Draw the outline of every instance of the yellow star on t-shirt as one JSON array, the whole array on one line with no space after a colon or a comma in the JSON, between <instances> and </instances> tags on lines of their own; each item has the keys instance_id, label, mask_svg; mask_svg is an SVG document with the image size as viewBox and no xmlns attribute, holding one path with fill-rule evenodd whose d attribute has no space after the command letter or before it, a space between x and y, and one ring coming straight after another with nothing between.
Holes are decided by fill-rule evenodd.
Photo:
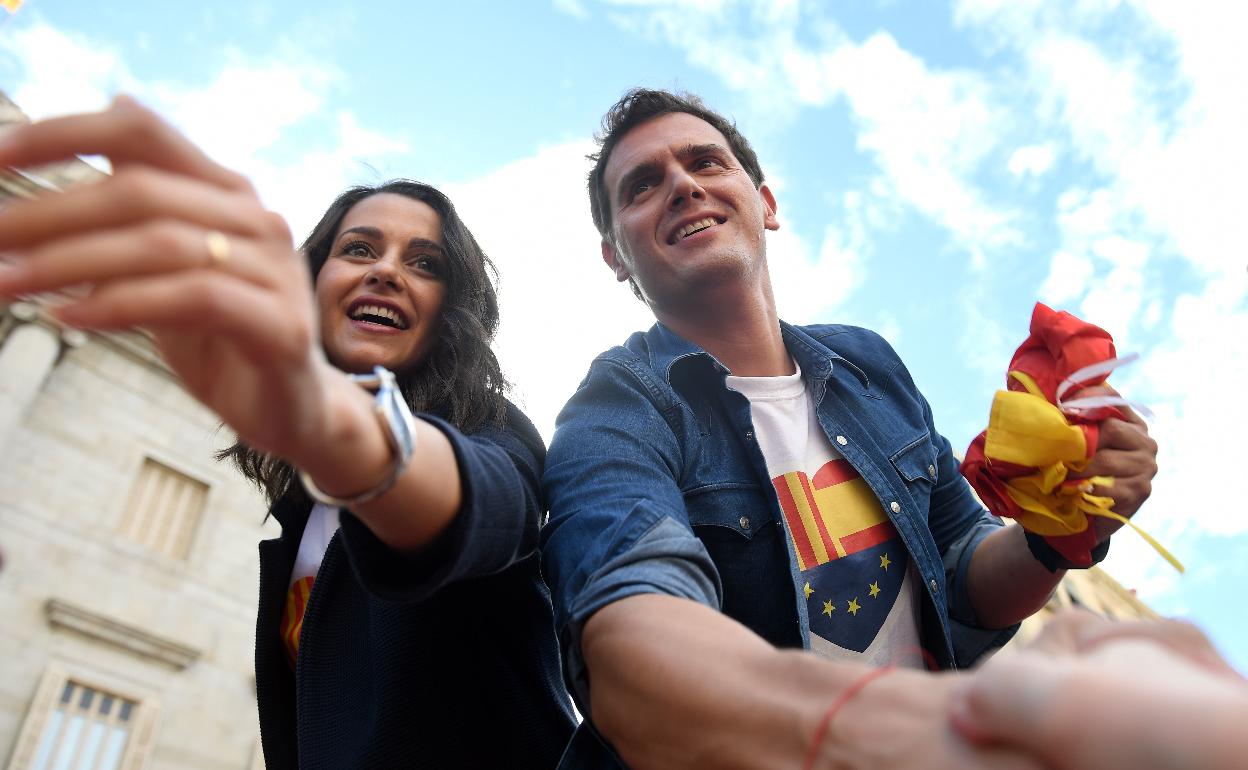
<instances>
[{"instance_id":1,"label":"yellow star on t-shirt","mask_svg":"<svg viewBox=\"0 0 1248 770\"><path fill-rule=\"evenodd\" d=\"M814 591L811 587L809 582L805 582L804 589L805 598L808 600Z\"/></svg>"},{"instance_id":2,"label":"yellow star on t-shirt","mask_svg":"<svg viewBox=\"0 0 1248 770\"><path fill-rule=\"evenodd\" d=\"M848 607L848 611L855 616L859 610L860 606L856 597L850 601Z\"/></svg>"},{"instance_id":3,"label":"yellow star on t-shirt","mask_svg":"<svg viewBox=\"0 0 1248 770\"><path fill-rule=\"evenodd\" d=\"M880 566L887 571L889 566L892 563L887 554L883 554L880 558Z\"/></svg>"},{"instance_id":4,"label":"yellow star on t-shirt","mask_svg":"<svg viewBox=\"0 0 1248 770\"><path fill-rule=\"evenodd\" d=\"M881 591L878 585L878 582L872 582L869 587L869 593L872 598L876 598Z\"/></svg>"},{"instance_id":5,"label":"yellow star on t-shirt","mask_svg":"<svg viewBox=\"0 0 1248 770\"><path fill-rule=\"evenodd\" d=\"M830 618L834 610L833 604L830 600L824 602L823 609L823 614L828 615Z\"/></svg>"}]
</instances>

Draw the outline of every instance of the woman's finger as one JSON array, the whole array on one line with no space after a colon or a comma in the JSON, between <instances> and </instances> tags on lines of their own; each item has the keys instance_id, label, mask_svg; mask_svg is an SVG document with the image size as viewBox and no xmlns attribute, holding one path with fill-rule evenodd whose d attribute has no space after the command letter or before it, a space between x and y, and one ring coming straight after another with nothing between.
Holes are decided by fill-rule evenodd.
<instances>
[{"instance_id":1,"label":"woman's finger","mask_svg":"<svg viewBox=\"0 0 1248 770\"><path fill-rule=\"evenodd\" d=\"M149 167L137 166L121 170L114 176L96 183L77 186L61 194L48 194L32 199L16 201L0 210L0 250L24 249L47 240L103 228L111 228L152 219L178 219L208 228L255 237L281 238L289 242L289 231L279 217L265 210L253 195L220 188L192 178Z\"/></svg>"},{"instance_id":2,"label":"woman's finger","mask_svg":"<svg viewBox=\"0 0 1248 770\"><path fill-rule=\"evenodd\" d=\"M9 262L0 272L0 297L9 297L61 290L80 285L106 283L176 271L197 271L208 268L226 276L273 288L302 282L307 270L292 250L276 244L235 236L174 220L157 220L127 227L98 231L56 240ZM282 253L274 255L274 247Z\"/></svg>"},{"instance_id":3,"label":"woman's finger","mask_svg":"<svg viewBox=\"0 0 1248 770\"><path fill-rule=\"evenodd\" d=\"M194 330L206 334L227 337L245 357L271 367L306 360L308 349L315 343L316 329L307 288L295 285L292 290L277 292L231 277L209 267L143 277L100 285L87 297L51 311L62 321L73 326L98 330L134 328Z\"/></svg>"},{"instance_id":4,"label":"woman's finger","mask_svg":"<svg viewBox=\"0 0 1248 770\"><path fill-rule=\"evenodd\" d=\"M246 178L217 164L175 129L155 114L132 99L124 96L117 98L106 111L55 118L31 124L14 126L0 137L0 166L31 167L79 155L103 155L108 157L116 170L137 163L196 178L222 188L242 192L253 192Z\"/></svg>"}]
</instances>

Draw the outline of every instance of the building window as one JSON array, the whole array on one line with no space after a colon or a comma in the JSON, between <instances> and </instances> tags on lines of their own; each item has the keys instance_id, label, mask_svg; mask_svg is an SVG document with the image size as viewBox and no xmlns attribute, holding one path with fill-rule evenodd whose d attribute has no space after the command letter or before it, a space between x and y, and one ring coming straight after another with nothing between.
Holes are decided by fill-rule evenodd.
<instances>
[{"instance_id":1,"label":"building window","mask_svg":"<svg viewBox=\"0 0 1248 770\"><path fill-rule=\"evenodd\" d=\"M150 458L145 459L130 495L118 529L124 536L166 555L181 559L186 558L203 509L208 489L207 485Z\"/></svg>"},{"instance_id":2,"label":"building window","mask_svg":"<svg viewBox=\"0 0 1248 770\"><path fill-rule=\"evenodd\" d=\"M115 770L119 768L130 733L137 704L133 701L85 686L70 680L65 682L57 706L49 716L31 766L32 770L51 770L55 768L97 768L101 770Z\"/></svg>"},{"instance_id":3,"label":"building window","mask_svg":"<svg viewBox=\"0 0 1248 770\"><path fill-rule=\"evenodd\" d=\"M156 710L155 705L85 682L54 668L45 673L22 728L10 766L11 770L74 770L80 768L95 770L130 770L144 767L151 748Z\"/></svg>"}]
</instances>

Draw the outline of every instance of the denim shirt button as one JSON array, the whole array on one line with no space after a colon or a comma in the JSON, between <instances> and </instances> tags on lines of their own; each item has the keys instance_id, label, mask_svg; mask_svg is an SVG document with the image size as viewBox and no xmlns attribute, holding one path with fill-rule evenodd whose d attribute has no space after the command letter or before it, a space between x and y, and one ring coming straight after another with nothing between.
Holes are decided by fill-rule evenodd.
<instances>
[{"instance_id":1,"label":"denim shirt button","mask_svg":"<svg viewBox=\"0 0 1248 770\"><path fill-rule=\"evenodd\" d=\"M745 437L747 441L752 441L754 436L753 430L747 430L745 433Z\"/></svg>"},{"instance_id":2,"label":"denim shirt button","mask_svg":"<svg viewBox=\"0 0 1248 770\"><path fill-rule=\"evenodd\" d=\"M848 443L846 438L842 435L838 435L835 440L839 445L844 446Z\"/></svg>"},{"instance_id":3,"label":"denim shirt button","mask_svg":"<svg viewBox=\"0 0 1248 770\"><path fill-rule=\"evenodd\" d=\"M895 501L890 503L890 509L895 513L900 513L901 507L899 503Z\"/></svg>"},{"instance_id":4,"label":"denim shirt button","mask_svg":"<svg viewBox=\"0 0 1248 770\"><path fill-rule=\"evenodd\" d=\"M739 520L740 527L744 530L748 530L750 525L750 521L748 517L742 516Z\"/></svg>"},{"instance_id":5,"label":"denim shirt button","mask_svg":"<svg viewBox=\"0 0 1248 770\"><path fill-rule=\"evenodd\" d=\"M929 464L928 469L928 474L931 479L935 480L937 477L937 472L935 466Z\"/></svg>"},{"instance_id":6,"label":"denim shirt button","mask_svg":"<svg viewBox=\"0 0 1248 770\"><path fill-rule=\"evenodd\" d=\"M938 585L936 579L931 579L929 583L930 588L933 593L936 593L938 589Z\"/></svg>"}]
</instances>

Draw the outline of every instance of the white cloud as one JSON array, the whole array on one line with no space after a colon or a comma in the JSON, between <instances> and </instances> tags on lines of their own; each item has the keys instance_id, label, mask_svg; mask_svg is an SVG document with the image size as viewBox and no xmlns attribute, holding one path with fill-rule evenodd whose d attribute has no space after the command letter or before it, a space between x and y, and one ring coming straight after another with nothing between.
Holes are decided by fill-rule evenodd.
<instances>
[{"instance_id":1,"label":"white cloud","mask_svg":"<svg viewBox=\"0 0 1248 770\"><path fill-rule=\"evenodd\" d=\"M620 25L658 35L684 52L689 62L715 75L730 88L747 94L753 112L767 117L762 122L773 126L790 120L801 106L826 106L844 97L858 131L857 146L874 158L886 183L880 188L895 200L905 202L950 231L981 265L986 251L1019 243L1013 212L993 204L971 179L988 156L996 150L1007 116L994 106L989 81L970 71L932 72L920 58L901 48L891 35L881 32L856 45L834 22L797 3L718 3L715 15L678 2L628 2L613 0L611 5L645 6L646 16L615 17ZM807 44L808 34L799 39L798 30L815 31L816 44Z\"/></svg>"},{"instance_id":2,"label":"white cloud","mask_svg":"<svg viewBox=\"0 0 1248 770\"><path fill-rule=\"evenodd\" d=\"M1055 159L1055 150L1051 144L1023 146L1013 152L1007 162L1007 167L1010 173L1016 177L1041 176L1048 172L1053 166Z\"/></svg>"},{"instance_id":3,"label":"white cloud","mask_svg":"<svg viewBox=\"0 0 1248 770\"><path fill-rule=\"evenodd\" d=\"M781 229L768 234L767 247L768 262L777 308L782 318L793 323L820 323L837 316L841 307L866 278L865 259L870 253L869 229L879 215L872 203L873 198L858 189L841 194L840 214L825 228L817 257L812 254L812 249L797 233L795 223L781 217ZM783 179L774 179L773 192L783 186Z\"/></svg>"},{"instance_id":4,"label":"white cloud","mask_svg":"<svg viewBox=\"0 0 1248 770\"><path fill-rule=\"evenodd\" d=\"M1041 300L1053 307L1058 307L1067 302L1083 295L1089 289L1089 282L1094 273L1094 268L1090 259L1085 255L1077 255L1064 250L1060 250L1053 255L1049 273L1039 291Z\"/></svg>"},{"instance_id":5,"label":"white cloud","mask_svg":"<svg viewBox=\"0 0 1248 770\"><path fill-rule=\"evenodd\" d=\"M581 0L553 0L553 5L556 10L578 19L586 19L590 15Z\"/></svg>"},{"instance_id":6,"label":"white cloud","mask_svg":"<svg viewBox=\"0 0 1248 770\"><path fill-rule=\"evenodd\" d=\"M445 187L460 213L500 272L501 325L496 347L505 375L515 384L515 397L548 441L552 436L555 417L588 370L589 362L599 353L623 342L631 332L649 327L654 321L647 307L633 296L627 284L618 284L600 257L599 237L590 219L583 181L588 168L585 156L596 148L588 140L551 147L468 182Z\"/></svg>"},{"instance_id":7,"label":"white cloud","mask_svg":"<svg viewBox=\"0 0 1248 770\"><path fill-rule=\"evenodd\" d=\"M43 22L35 22L27 26L12 27L5 31L7 54L19 62L28 74L26 79L16 84L9 95L33 121L56 115L94 110L104 108L117 91L133 87L135 82L125 65L119 52L108 46L96 44L81 37L64 32Z\"/></svg>"},{"instance_id":8,"label":"white cloud","mask_svg":"<svg viewBox=\"0 0 1248 770\"><path fill-rule=\"evenodd\" d=\"M367 129L351 112L337 111L327 127L324 117L329 93L340 78L335 68L287 46L279 56L253 59L234 49L221 52L225 63L202 84L158 80L136 81L120 53L80 35L70 35L42 22L16 30L11 50L25 75L12 90L12 99L33 118L103 108L117 91L127 91L160 113L219 162L249 176L267 205L287 217L297 240L308 231L330 201L347 185L359 182L381 160L407 151L406 141Z\"/></svg>"}]
</instances>

